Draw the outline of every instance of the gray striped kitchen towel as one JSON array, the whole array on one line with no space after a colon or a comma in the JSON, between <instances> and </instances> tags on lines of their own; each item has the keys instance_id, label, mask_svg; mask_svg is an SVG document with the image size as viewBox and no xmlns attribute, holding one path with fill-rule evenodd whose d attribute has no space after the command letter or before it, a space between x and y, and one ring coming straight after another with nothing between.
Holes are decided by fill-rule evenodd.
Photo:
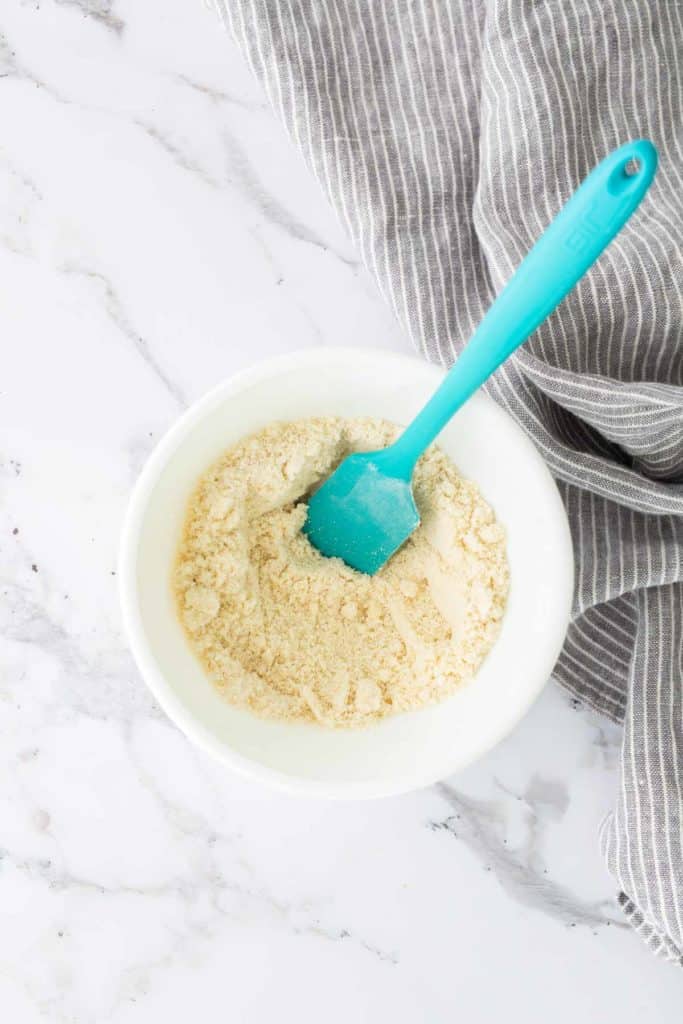
<instances>
[{"instance_id":1,"label":"gray striped kitchen towel","mask_svg":"<svg viewBox=\"0 0 683 1024\"><path fill-rule=\"evenodd\" d=\"M620 791L601 834L605 857L621 891L624 910L651 948L677 963L683 956L683 574L683 346L683 12L679 0L218 0L223 18L313 173L337 211L386 300L425 357L447 364L454 360L497 291L578 183L605 154L628 139L643 136L655 141L662 159L656 181L637 214L559 310L495 376L488 390L529 432L558 481L568 510L576 551L577 583L573 618L555 676L573 693L624 725Z\"/></svg>"}]
</instances>

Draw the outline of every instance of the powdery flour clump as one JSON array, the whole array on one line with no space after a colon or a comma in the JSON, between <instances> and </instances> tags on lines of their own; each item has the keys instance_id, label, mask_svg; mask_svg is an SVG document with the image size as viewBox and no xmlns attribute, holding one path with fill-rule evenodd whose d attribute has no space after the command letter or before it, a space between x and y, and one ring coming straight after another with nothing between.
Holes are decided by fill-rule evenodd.
<instances>
[{"instance_id":1,"label":"powdery flour clump","mask_svg":"<svg viewBox=\"0 0 683 1024\"><path fill-rule=\"evenodd\" d=\"M373 419L318 418L271 425L231 448L203 475L189 504L173 580L180 618L191 643L206 672L228 701L263 717L314 722L336 727L358 727L388 715L444 700L475 673L498 635L509 587L504 532L474 484L462 479L442 451L433 446L417 465L413 486L422 524L404 546L375 577L369 577L319 553L300 531L306 515L305 497L349 452L384 447L394 439L399 429L387 422Z\"/></svg>"}]
</instances>

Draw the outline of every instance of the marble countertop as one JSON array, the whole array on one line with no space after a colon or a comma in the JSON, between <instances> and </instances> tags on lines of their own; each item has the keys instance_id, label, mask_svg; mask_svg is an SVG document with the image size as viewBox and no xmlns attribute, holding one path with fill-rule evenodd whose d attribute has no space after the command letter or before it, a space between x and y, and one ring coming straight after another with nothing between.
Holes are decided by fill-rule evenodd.
<instances>
[{"instance_id":1,"label":"marble countertop","mask_svg":"<svg viewBox=\"0 0 683 1024\"><path fill-rule=\"evenodd\" d=\"M0 1007L7 1022L256 1022L406 1022L635 1022L681 1020L679 971L654 959L624 924L598 850L597 828L615 795L620 732L574 703L553 683L509 740L471 769L425 792L380 802L331 804L282 797L233 776L193 748L152 702L121 637L115 574L118 533L128 493L146 455L183 408L222 378L256 359L301 346L345 344L409 347L211 10L196 0L4 0L0 13L0 332L2 338L0 506Z\"/></svg>"}]
</instances>

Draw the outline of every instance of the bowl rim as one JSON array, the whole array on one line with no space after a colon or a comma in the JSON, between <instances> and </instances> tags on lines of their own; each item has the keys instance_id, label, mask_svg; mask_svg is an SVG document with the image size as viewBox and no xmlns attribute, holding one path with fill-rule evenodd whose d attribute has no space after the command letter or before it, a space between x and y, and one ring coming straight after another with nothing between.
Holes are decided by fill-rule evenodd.
<instances>
[{"instance_id":1,"label":"bowl rim","mask_svg":"<svg viewBox=\"0 0 683 1024\"><path fill-rule=\"evenodd\" d=\"M485 402L506 428L515 431L524 442L529 460L535 462L546 482L549 506L556 505L559 540L558 562L561 571L557 589L558 595L556 639L547 645L546 667L538 682L516 706L516 711L491 735L487 736L475 753L458 762L456 751L447 772L416 772L380 781L329 782L291 775L250 759L222 742L189 712L159 667L143 626L137 591L137 560L139 540L149 499L162 472L186 434L214 408L252 385L304 366L327 365L338 360L371 363L379 361L434 371L435 382L448 371L417 356L374 348L343 346L297 349L258 361L226 378L192 403L169 427L151 451L131 491L122 524L117 565L119 597L124 634L143 680L166 715L192 742L220 762L245 777L292 795L336 799L370 799L403 794L429 786L479 759L513 731L545 687L563 645L570 617L574 583L574 562L572 541L566 512L556 484L546 464L530 438L510 414L479 389L468 402Z\"/></svg>"}]
</instances>

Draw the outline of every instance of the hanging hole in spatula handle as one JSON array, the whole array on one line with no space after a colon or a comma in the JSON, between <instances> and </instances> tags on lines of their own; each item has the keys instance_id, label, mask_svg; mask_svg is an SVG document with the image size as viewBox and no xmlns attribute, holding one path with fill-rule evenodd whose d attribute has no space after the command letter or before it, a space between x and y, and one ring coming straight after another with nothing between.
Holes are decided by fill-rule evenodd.
<instances>
[{"instance_id":1,"label":"hanging hole in spatula handle","mask_svg":"<svg viewBox=\"0 0 683 1024\"><path fill-rule=\"evenodd\" d=\"M613 154L616 158L622 153L621 158L611 172L607 182L607 189L615 198L632 192L641 196L647 188L652 180L657 166L657 152L652 143L647 140L636 140L622 147Z\"/></svg>"}]
</instances>

